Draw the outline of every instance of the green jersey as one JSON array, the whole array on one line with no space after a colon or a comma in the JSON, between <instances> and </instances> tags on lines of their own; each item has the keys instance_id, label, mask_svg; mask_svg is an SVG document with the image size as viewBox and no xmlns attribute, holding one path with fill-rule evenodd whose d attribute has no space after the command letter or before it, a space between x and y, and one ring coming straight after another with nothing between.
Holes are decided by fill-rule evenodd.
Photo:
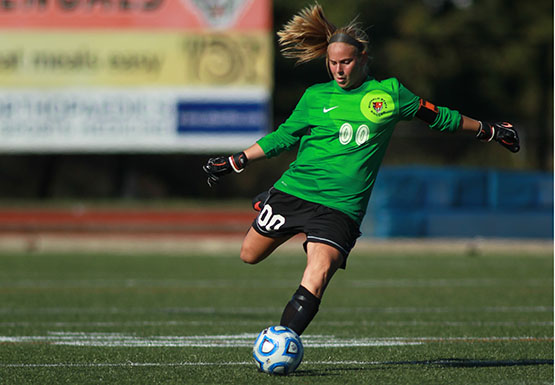
<instances>
[{"instance_id":1,"label":"green jersey","mask_svg":"<svg viewBox=\"0 0 555 385\"><path fill-rule=\"evenodd\" d=\"M300 141L297 158L274 185L276 189L305 200L321 204L345 213L360 224L364 216L377 174L395 126L401 120L409 120L413 118L420 106L420 99L393 78L381 81L369 78L359 88L344 91L334 80L327 83L314 85L306 90L290 117L273 132L260 139L258 143L268 158L292 147ZM461 118L459 113L444 107L438 107L439 113L430 128L445 131L454 131L458 129Z\"/></svg>"}]
</instances>

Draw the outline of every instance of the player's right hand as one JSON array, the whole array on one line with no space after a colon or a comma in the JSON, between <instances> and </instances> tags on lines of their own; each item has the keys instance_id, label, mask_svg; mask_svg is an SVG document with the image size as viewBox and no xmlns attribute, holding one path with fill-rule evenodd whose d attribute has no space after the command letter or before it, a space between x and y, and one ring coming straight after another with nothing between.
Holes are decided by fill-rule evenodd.
<instances>
[{"instance_id":1,"label":"player's right hand","mask_svg":"<svg viewBox=\"0 0 555 385\"><path fill-rule=\"evenodd\" d=\"M229 174L232 170L238 173L242 172L247 162L247 158L244 152L237 153L228 157L224 156L219 156L214 158L210 158L203 167L204 172L208 174L207 182L210 187L212 187L218 183L221 176Z\"/></svg>"}]
</instances>

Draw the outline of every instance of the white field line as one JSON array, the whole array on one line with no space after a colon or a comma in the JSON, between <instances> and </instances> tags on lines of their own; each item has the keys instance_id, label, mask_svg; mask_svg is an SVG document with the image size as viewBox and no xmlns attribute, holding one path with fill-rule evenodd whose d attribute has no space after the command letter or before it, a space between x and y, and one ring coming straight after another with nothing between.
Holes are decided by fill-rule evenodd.
<instances>
[{"instance_id":1,"label":"white field line","mask_svg":"<svg viewBox=\"0 0 555 385\"><path fill-rule=\"evenodd\" d=\"M188 307L154 308L149 307L141 308L95 307L84 308L78 307L0 307L0 314L17 315L42 315L65 314L123 314L127 315L148 314L219 314L271 314L283 312L283 307ZM341 314L392 313L396 314L401 313L421 314L430 313L553 313L553 306L541 306L490 306L468 307L331 307L326 309L326 313Z\"/></svg>"},{"instance_id":2,"label":"white field line","mask_svg":"<svg viewBox=\"0 0 555 385\"><path fill-rule=\"evenodd\" d=\"M190 336L152 336L148 337L117 333L52 332L45 336L0 336L0 343L44 343L54 345L90 347L193 347L213 348L251 347L257 335L249 333L234 335ZM327 335L308 335L301 337L306 348L363 347L402 346L420 345L427 343L442 343L461 342L465 343L482 342L546 342L553 341L553 337L514 336L510 337L399 337L373 338L344 338Z\"/></svg>"},{"instance_id":3,"label":"white field line","mask_svg":"<svg viewBox=\"0 0 555 385\"><path fill-rule=\"evenodd\" d=\"M75 346L114 347L204 347L215 348L238 347L251 347L258 334L221 335L209 336L155 336L145 337L116 333L52 332L45 336L0 336L0 343L46 343L54 345ZM306 347L343 347L366 346L393 346L416 345L423 344L419 341L414 341L384 338L376 338L348 339L331 336L308 335L302 338Z\"/></svg>"},{"instance_id":4,"label":"white field line","mask_svg":"<svg viewBox=\"0 0 555 385\"><path fill-rule=\"evenodd\" d=\"M173 367L196 366L231 366L254 365L254 361L241 361L237 362L188 362L166 363L150 363L146 362L140 363L129 362L115 363L54 363L32 364L19 364L15 363L9 364L4 364L0 363L0 368L76 368L87 368L118 367Z\"/></svg>"},{"instance_id":5,"label":"white field line","mask_svg":"<svg viewBox=\"0 0 555 385\"><path fill-rule=\"evenodd\" d=\"M239 361L233 362L229 361L223 362L192 362L188 361L180 362L134 362L128 361L117 363L0 363L0 368L102 368L106 367L111 368L150 367L202 367L210 366L214 367L225 366L254 366L254 361ZM434 364L438 365L445 364L449 365L452 361L448 360L426 361L403 361L399 362L389 361L364 361L354 360L330 361L303 361L303 366L309 365L316 366L325 366L329 365L336 366L349 366L353 365L362 366L375 366L413 364ZM546 360L531 360L529 364L540 365L553 365L552 361ZM476 360L468 363L485 364L490 363L494 365L501 361L486 361ZM511 364L518 365L520 360L514 361L502 361L509 365Z\"/></svg>"},{"instance_id":6,"label":"white field line","mask_svg":"<svg viewBox=\"0 0 555 385\"><path fill-rule=\"evenodd\" d=\"M554 321L368 321L364 320L358 321L331 321L319 320L318 324L324 326L339 326L343 327L354 326L391 326L395 327L418 326L428 327L431 326L454 327L549 327L554 325ZM76 322L54 321L50 322L40 321L10 321L0 322L0 327L28 327L32 326L51 327L132 327L189 326L224 326L229 325L229 321L197 320L183 320L181 321L129 321L117 322L113 321L83 322ZM233 324L237 326L245 326L266 325L270 324L274 321L269 319L265 321L255 320L234 321Z\"/></svg>"},{"instance_id":7,"label":"white field line","mask_svg":"<svg viewBox=\"0 0 555 385\"><path fill-rule=\"evenodd\" d=\"M0 288L37 289L57 289L64 288L68 289L107 288L137 288L150 287L174 289L221 288L287 288L296 285L298 281L290 280L255 280L251 279L243 281L231 279L185 279L181 280L173 279L108 279L65 280L61 279L15 279L8 277L3 277L0 281ZM474 278L463 278L447 279L441 278L439 279L377 279L351 280L340 283L338 287L353 288L432 288L465 287L514 287L514 279ZM519 286L542 287L553 287L553 280L548 278L532 278L519 281Z\"/></svg>"}]
</instances>

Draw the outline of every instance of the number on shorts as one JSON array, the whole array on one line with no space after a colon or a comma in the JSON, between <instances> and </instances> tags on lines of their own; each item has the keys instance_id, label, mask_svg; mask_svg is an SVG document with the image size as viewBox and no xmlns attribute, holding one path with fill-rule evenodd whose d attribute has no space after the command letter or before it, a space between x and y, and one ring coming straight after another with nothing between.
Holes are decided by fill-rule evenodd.
<instances>
[{"instance_id":1,"label":"number on shorts","mask_svg":"<svg viewBox=\"0 0 555 385\"><path fill-rule=\"evenodd\" d=\"M274 215L272 209L270 205L266 204L263 208L257 219L258 225L268 231L277 230L283 225L285 224L285 219L282 215L276 214Z\"/></svg>"}]
</instances>

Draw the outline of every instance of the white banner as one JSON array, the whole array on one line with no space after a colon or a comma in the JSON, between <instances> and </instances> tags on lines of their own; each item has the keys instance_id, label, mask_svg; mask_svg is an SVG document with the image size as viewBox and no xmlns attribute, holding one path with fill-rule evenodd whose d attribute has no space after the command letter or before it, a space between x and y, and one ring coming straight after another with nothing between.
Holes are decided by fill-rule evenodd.
<instances>
[{"instance_id":1,"label":"white banner","mask_svg":"<svg viewBox=\"0 0 555 385\"><path fill-rule=\"evenodd\" d=\"M270 126L268 107L270 96L265 88L201 88L157 89L149 88L103 89L94 88L41 90L0 90L0 152L57 152L156 152L160 151L202 153L224 150L233 151L247 147L267 132Z\"/></svg>"}]
</instances>

